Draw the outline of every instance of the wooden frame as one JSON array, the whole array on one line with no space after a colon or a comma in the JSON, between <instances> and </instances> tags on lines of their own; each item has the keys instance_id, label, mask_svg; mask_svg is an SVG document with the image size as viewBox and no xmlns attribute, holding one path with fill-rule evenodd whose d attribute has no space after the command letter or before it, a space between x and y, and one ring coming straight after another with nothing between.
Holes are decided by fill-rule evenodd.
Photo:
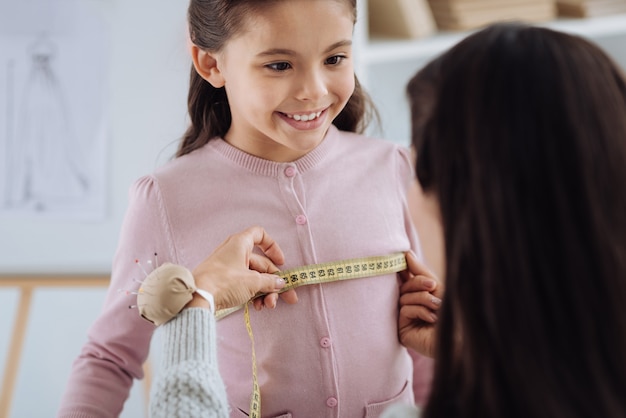
<instances>
[{"instance_id":1,"label":"wooden frame","mask_svg":"<svg viewBox=\"0 0 626 418\"><path fill-rule=\"evenodd\" d=\"M19 289L19 298L12 332L9 344L0 396L0 418L9 418L16 379L18 375L20 361L29 318L33 294L34 290L41 288L105 288L109 286L110 276L102 274L34 275L7 275L0 275L0 289L15 288ZM147 361L144 365L145 376L144 381L144 393L146 405L148 404L148 400L151 381L151 373L150 366Z\"/></svg>"}]
</instances>

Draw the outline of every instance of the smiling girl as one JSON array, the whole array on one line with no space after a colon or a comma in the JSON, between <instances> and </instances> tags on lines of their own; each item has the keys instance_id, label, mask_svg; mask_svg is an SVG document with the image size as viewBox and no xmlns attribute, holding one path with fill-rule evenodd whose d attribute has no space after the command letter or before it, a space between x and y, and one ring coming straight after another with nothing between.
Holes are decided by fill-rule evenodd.
<instances>
[{"instance_id":1,"label":"smiling girl","mask_svg":"<svg viewBox=\"0 0 626 418\"><path fill-rule=\"evenodd\" d=\"M252 225L262 226L279 244L285 256L284 268L410 251L420 254L418 241L409 217L405 197L413 175L408 150L392 143L359 135L366 126L367 100L354 75L352 41L356 10L356 0L191 0L188 13L193 65L188 102L190 123L174 160L134 184L113 268L111 284L103 312L89 331L89 340L74 365L59 417L107 417L119 415L134 378L141 378L154 326L141 318L115 290L130 287L137 268L132 260L151 259L155 251L160 259L193 269L228 236ZM429 384L432 362L408 351L398 342L398 278L395 273L370 278L306 286L284 294L275 309L251 312L264 417L377 417L389 403L424 401ZM252 386L251 347L241 310L218 322L218 358L233 417L247 416ZM274 294L264 304L274 307L278 297Z\"/></svg>"}]
</instances>

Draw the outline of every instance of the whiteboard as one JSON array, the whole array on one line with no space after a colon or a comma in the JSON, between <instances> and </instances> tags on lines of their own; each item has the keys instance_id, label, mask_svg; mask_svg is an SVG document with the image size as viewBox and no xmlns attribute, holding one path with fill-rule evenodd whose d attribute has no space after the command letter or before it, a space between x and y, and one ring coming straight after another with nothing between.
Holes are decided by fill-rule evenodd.
<instances>
[{"instance_id":1,"label":"whiteboard","mask_svg":"<svg viewBox=\"0 0 626 418\"><path fill-rule=\"evenodd\" d=\"M90 81L105 84L105 105L102 110L105 122L106 145L102 150L104 154L105 170L103 215L95 220L37 218L27 214L0 214L0 273L109 273L127 203L128 189L136 178L149 173L174 155L178 141L186 127L186 101L189 71L191 62L188 56L185 31L187 2L164 0L80 0L91 4L102 16L107 26L109 43L104 52L104 76ZM0 11L6 20L13 0L0 0ZM24 4L33 3L33 8L42 2L53 5L71 0L23 0Z\"/></svg>"}]
</instances>

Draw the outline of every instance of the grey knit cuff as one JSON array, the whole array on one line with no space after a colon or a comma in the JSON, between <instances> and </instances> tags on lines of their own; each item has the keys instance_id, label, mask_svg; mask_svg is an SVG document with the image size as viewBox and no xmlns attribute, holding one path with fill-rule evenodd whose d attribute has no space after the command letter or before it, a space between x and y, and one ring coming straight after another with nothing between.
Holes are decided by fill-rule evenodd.
<instances>
[{"instance_id":1,"label":"grey knit cuff","mask_svg":"<svg viewBox=\"0 0 626 418\"><path fill-rule=\"evenodd\" d=\"M174 318L161 326L164 350L162 364L164 368L168 368L185 361L197 361L205 363L208 365L216 365L216 321L214 316L208 309L200 308L187 308L182 311Z\"/></svg>"}]
</instances>

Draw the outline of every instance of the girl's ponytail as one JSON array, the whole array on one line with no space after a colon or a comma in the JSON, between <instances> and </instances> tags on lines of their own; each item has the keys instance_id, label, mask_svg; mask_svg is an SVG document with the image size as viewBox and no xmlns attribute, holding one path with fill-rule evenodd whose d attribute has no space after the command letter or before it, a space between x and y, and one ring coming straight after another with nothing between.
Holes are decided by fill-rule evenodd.
<instances>
[{"instance_id":1,"label":"girl's ponytail","mask_svg":"<svg viewBox=\"0 0 626 418\"><path fill-rule=\"evenodd\" d=\"M212 138L224 136L231 124L231 115L226 93L224 88L215 88L200 76L192 64L191 69L188 98L188 112L190 120L190 124L181 141L175 157L182 156L202 147ZM187 15L190 41L201 49L214 52L220 50L232 35L238 32L242 26L243 18L255 2L251 0L190 0Z\"/></svg>"},{"instance_id":2,"label":"girl's ponytail","mask_svg":"<svg viewBox=\"0 0 626 418\"><path fill-rule=\"evenodd\" d=\"M176 154L177 157L187 154L203 146L211 139L215 137L223 137L229 128L231 123L231 115L225 90L223 87L218 89L214 87L200 76L192 65L191 70L188 98L188 112L190 119L190 124L182 139Z\"/></svg>"},{"instance_id":3,"label":"girl's ponytail","mask_svg":"<svg viewBox=\"0 0 626 418\"><path fill-rule=\"evenodd\" d=\"M355 88L353 94L344 108L332 123L340 130L361 133L363 133L373 119L379 120L379 116L375 107L370 97L364 90L355 75Z\"/></svg>"}]
</instances>

